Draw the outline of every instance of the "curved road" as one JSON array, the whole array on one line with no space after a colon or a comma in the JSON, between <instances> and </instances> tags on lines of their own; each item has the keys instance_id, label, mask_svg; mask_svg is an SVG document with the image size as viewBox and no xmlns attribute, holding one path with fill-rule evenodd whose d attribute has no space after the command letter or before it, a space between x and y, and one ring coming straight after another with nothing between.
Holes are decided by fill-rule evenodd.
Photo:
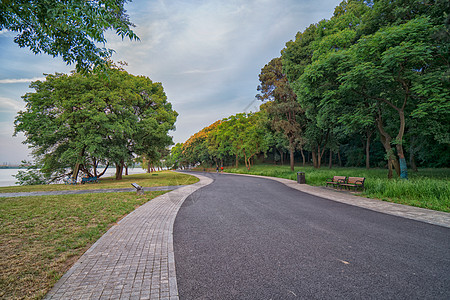
<instances>
[{"instance_id":1,"label":"curved road","mask_svg":"<svg viewBox=\"0 0 450 300\"><path fill-rule=\"evenodd\" d=\"M181 207L174 224L174 244L177 279L180 299L437 299L450 299L450 229L372 211L328 200L297 191L273 180L224 174L208 174L216 181L189 196Z\"/></svg>"}]
</instances>

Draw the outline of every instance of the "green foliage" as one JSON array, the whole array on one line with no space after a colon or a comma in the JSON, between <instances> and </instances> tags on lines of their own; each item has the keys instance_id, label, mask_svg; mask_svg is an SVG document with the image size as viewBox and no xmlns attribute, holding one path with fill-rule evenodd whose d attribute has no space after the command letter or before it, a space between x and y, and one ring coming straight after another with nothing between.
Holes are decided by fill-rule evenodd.
<instances>
[{"instance_id":1,"label":"green foliage","mask_svg":"<svg viewBox=\"0 0 450 300\"><path fill-rule=\"evenodd\" d=\"M341 2L330 20L324 20L297 34L295 41L288 42L282 52L284 70L308 119L308 124L304 134L307 148L312 151L325 148L332 149L344 140L346 135L365 135L368 141L375 129L389 157L389 166L395 165L397 160L405 157L405 139L425 138L432 143L444 144L448 151L450 126L449 61L449 28L448 21L449 1L422 2L413 0L386 1L382 0L370 2L355 0ZM321 152L317 150L315 155L320 160Z\"/></svg>"},{"instance_id":2,"label":"green foliage","mask_svg":"<svg viewBox=\"0 0 450 300\"><path fill-rule=\"evenodd\" d=\"M262 68L259 78L261 85L257 88L260 93L256 97L261 100L270 100L271 102L264 106L263 111L267 112L269 120L271 118L272 127L275 132L282 133L288 142L289 146L291 169L293 169L294 161L294 152L298 147L301 148L304 143L304 139L302 136L303 129L306 125L306 119L303 111L299 104L296 100L296 96L289 83L285 74L283 74L282 62L281 58L275 58Z\"/></svg>"},{"instance_id":3,"label":"green foliage","mask_svg":"<svg viewBox=\"0 0 450 300\"><path fill-rule=\"evenodd\" d=\"M177 115L168 101L160 83L153 83L148 77L134 76L118 68L111 67L107 78L101 74L84 74L74 73L70 75L61 74L47 75L46 80L33 82L30 86L36 90L23 96L27 109L18 113L15 122L15 132L25 132L26 142L33 150L33 154L42 166L41 171L48 176L52 175L56 177L66 174L68 168L72 168L76 178L79 169L88 174L98 176L96 169L99 163L113 163L118 167L128 162L132 163L135 155L146 155L150 157L173 142L167 131L173 129Z\"/></svg>"},{"instance_id":4,"label":"green foliage","mask_svg":"<svg viewBox=\"0 0 450 300\"><path fill-rule=\"evenodd\" d=\"M243 114L238 114L216 122L196 133L187 140L181 147L181 153L175 152L180 150L178 147L173 149L172 156L178 156L179 167L184 166L192 166L201 164L222 165L224 159L230 159L233 155L236 159L236 165L239 159L244 159L245 164L249 169L251 165L251 160L257 154L266 152L268 149L265 126L266 121L265 116L261 111L257 113Z\"/></svg>"},{"instance_id":5,"label":"green foliage","mask_svg":"<svg viewBox=\"0 0 450 300\"><path fill-rule=\"evenodd\" d=\"M26 167L26 171L21 171L23 170L18 171L16 175L13 175L17 180L16 184L23 185L40 185L48 183L50 179L45 177L40 171L40 167L39 166L26 161L22 161L21 167Z\"/></svg>"},{"instance_id":6,"label":"green foliage","mask_svg":"<svg viewBox=\"0 0 450 300\"><path fill-rule=\"evenodd\" d=\"M35 54L43 52L54 57L61 56L67 64L75 63L78 71L86 72L96 67L106 67L105 63L113 51L100 46L106 43L104 32L108 30L113 30L122 38L138 39L131 29L134 25L130 22L123 5L129 0L97 0L93 1L71 0L56 1L52 0L29 1L17 0L6 0L0 2L0 30L5 29L19 33L14 40L20 47L27 47Z\"/></svg>"}]
</instances>

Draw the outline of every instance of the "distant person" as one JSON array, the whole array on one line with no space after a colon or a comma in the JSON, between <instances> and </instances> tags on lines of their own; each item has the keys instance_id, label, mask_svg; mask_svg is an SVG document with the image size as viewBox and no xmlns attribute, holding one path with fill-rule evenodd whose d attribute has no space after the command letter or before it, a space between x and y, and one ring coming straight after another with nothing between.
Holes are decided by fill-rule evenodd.
<instances>
[{"instance_id":1,"label":"distant person","mask_svg":"<svg viewBox=\"0 0 450 300\"><path fill-rule=\"evenodd\" d=\"M216 165L216 173L219 173L219 167L220 166Z\"/></svg>"},{"instance_id":2,"label":"distant person","mask_svg":"<svg viewBox=\"0 0 450 300\"><path fill-rule=\"evenodd\" d=\"M221 173L222 171L222 174L224 169L222 165L221 167Z\"/></svg>"}]
</instances>

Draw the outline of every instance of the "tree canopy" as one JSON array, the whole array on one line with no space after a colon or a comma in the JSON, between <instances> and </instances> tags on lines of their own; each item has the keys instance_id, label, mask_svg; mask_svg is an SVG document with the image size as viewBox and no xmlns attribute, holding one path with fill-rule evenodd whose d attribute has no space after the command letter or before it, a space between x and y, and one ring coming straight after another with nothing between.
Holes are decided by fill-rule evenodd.
<instances>
[{"instance_id":1,"label":"tree canopy","mask_svg":"<svg viewBox=\"0 0 450 300\"><path fill-rule=\"evenodd\" d=\"M114 30L121 38L128 37L133 40L139 39L132 30L133 25L126 14L124 6L128 0L96 0L92 1L76 0L35 0L31 1L19 0L5 0L0 2L0 31L4 29L19 33L13 40L21 47L26 47L36 54L43 52L54 57L59 56L68 64L75 64L78 71L87 71L99 66L105 66L106 61L114 50L105 48L106 40L104 33L108 30Z\"/></svg>"},{"instance_id":2,"label":"tree canopy","mask_svg":"<svg viewBox=\"0 0 450 300\"><path fill-rule=\"evenodd\" d=\"M388 178L393 177L393 170L402 178L407 178L407 166L416 169L418 159L421 166L448 166L450 162L450 2L443 0L418 1L414 0L344 0L336 7L332 17L309 26L301 32L281 50L281 58L274 58L261 69L258 99L268 102L262 105L254 120L248 116L239 114L223 120L204 140L204 157L219 157L235 155L237 163L245 144L251 139L264 139L259 153L267 155L270 149L274 150L272 158L277 163L279 155L275 150L280 149L281 158L285 149L290 149L291 162L300 149L303 158L319 169L327 154L330 168L336 155L340 165L359 165L365 160L366 167L375 166L388 167ZM244 135L245 128L252 128L248 122L240 126L242 119L251 120L252 125L259 124L259 135ZM193 155L186 163L194 164L207 161ZM186 151L192 148L186 142L183 146Z\"/></svg>"},{"instance_id":3,"label":"tree canopy","mask_svg":"<svg viewBox=\"0 0 450 300\"><path fill-rule=\"evenodd\" d=\"M80 170L89 175L101 176L97 171L98 164L107 165L113 163L116 167L116 178L121 179L123 166L133 160L136 155L153 157L154 153L172 144L172 139L167 132L173 129L177 115L168 101L161 84L152 82L149 78L142 76L135 76L115 67L111 67L107 77L101 74L80 74L75 72L69 75L63 74L46 75L46 81L35 81L29 86L36 90L23 96L27 109L18 113L15 122L15 132L23 132L26 138L25 143L29 144L35 157L42 166L41 171L46 174L51 174L54 180L66 174L70 168L75 179Z\"/></svg>"}]
</instances>

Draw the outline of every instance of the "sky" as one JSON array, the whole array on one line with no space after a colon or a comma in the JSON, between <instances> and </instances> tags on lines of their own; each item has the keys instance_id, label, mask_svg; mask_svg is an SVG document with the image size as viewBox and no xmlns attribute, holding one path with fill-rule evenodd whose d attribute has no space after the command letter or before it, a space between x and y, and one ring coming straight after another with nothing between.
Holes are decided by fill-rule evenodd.
<instances>
[{"instance_id":1,"label":"sky","mask_svg":"<svg viewBox=\"0 0 450 300\"><path fill-rule=\"evenodd\" d=\"M113 62L124 61L129 64L125 69L133 75L144 75L156 82L161 82L170 102L179 114L176 124L176 130L170 133L175 143L186 141L193 134L216 121L241 112L257 111L261 103L255 99L259 82L258 76L262 68L273 58L278 57L288 41L295 39L296 33L323 19L330 19L339 0L148 0L137 0L126 4L127 13L135 26L134 31L141 41L122 40L112 32L106 32L107 43L105 47L114 49ZM69 73L75 67L66 65L60 57L54 58L45 54L34 55L28 48L21 48L13 42L15 32L0 31L0 163L16 164L23 160L31 160L30 149L22 143L25 139L22 133L13 138L15 115L25 107L21 96L33 90L28 87L32 80L45 80L44 74Z\"/></svg>"}]
</instances>

